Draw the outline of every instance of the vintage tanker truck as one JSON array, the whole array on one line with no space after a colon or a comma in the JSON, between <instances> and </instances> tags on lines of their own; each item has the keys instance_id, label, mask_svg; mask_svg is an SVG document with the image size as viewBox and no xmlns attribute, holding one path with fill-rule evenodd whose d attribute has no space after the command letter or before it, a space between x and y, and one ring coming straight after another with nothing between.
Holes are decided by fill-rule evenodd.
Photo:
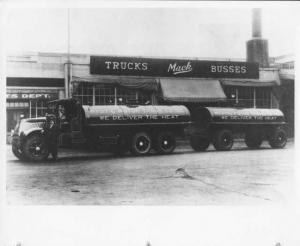
<instances>
[{"instance_id":1,"label":"vintage tanker truck","mask_svg":"<svg viewBox=\"0 0 300 246\"><path fill-rule=\"evenodd\" d=\"M181 105L175 106L152 105L144 106L119 106L115 105L107 106L92 106L80 105L75 99L64 99L49 102L49 114L53 115L60 130L59 137L59 145L72 147L79 146L99 146L104 149L120 154L129 151L136 155L145 155L152 149L161 154L168 154L174 152L177 137L187 135L190 139L190 144L195 151L205 151L211 142L217 150L231 150L235 133L244 133L245 141L249 148L259 148L263 140L268 140L271 148L283 148L287 142L286 134L282 127L285 123L283 113L277 109L249 109L201 107L190 110L186 107ZM22 160L35 161L41 161L47 159L49 153L43 132L48 116L34 119L22 119L17 125L12 136L12 150L16 157Z\"/></svg>"},{"instance_id":2,"label":"vintage tanker truck","mask_svg":"<svg viewBox=\"0 0 300 246\"><path fill-rule=\"evenodd\" d=\"M152 149L162 154L172 153L176 146L176 136L183 135L184 128L190 124L190 111L184 106L122 106L90 106L80 105L75 99L66 99L53 101L49 105L49 110L51 115L55 115L56 123L60 128L59 141L59 146L100 146L104 149L110 148L111 151L120 154L129 150L136 155L145 155ZM20 159L32 161L40 161L46 159L49 153L43 133L43 128L47 120L47 117L32 119L22 119L16 127L13 134L12 141L12 152Z\"/></svg>"}]
</instances>

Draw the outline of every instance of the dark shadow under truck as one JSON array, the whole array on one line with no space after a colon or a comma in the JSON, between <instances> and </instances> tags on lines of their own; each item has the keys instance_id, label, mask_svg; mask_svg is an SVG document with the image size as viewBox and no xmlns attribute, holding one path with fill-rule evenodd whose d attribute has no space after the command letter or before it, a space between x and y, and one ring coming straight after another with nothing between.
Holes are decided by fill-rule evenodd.
<instances>
[{"instance_id":1,"label":"dark shadow under truck","mask_svg":"<svg viewBox=\"0 0 300 246\"><path fill-rule=\"evenodd\" d=\"M112 151L118 155L129 151L136 155L146 155L152 149L161 154L168 154L173 152L176 146L176 138L183 135L187 132L192 148L196 151L205 151L211 142L217 150L230 150L233 144L233 134L237 132L245 134L245 142L249 148L259 148L263 140L268 140L271 148L283 148L287 141L285 131L281 128L285 124L282 112L277 109L249 109L201 107L191 111L186 107L181 105L175 106L150 105L146 106L90 106L80 105L75 99L63 99L50 102L48 113L55 116L56 123L60 129L59 138L59 146L74 147L89 147ZM20 120L13 133L12 144L12 150L17 158L27 161L42 161L47 159L49 152L43 133L43 129L48 117Z\"/></svg>"}]
</instances>

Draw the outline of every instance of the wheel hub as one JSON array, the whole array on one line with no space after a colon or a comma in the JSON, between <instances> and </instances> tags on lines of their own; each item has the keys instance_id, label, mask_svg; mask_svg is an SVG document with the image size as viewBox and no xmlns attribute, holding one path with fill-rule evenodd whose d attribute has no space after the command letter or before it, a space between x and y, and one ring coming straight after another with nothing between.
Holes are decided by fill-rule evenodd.
<instances>
[{"instance_id":1,"label":"wheel hub","mask_svg":"<svg viewBox=\"0 0 300 246\"><path fill-rule=\"evenodd\" d=\"M222 141L224 146L230 146L231 142L231 140L230 136L227 135L223 136L223 137Z\"/></svg>"},{"instance_id":2,"label":"wheel hub","mask_svg":"<svg viewBox=\"0 0 300 246\"><path fill-rule=\"evenodd\" d=\"M144 137L140 137L137 141L136 145L140 152L141 150L142 152L147 150L149 146L149 144L150 144L148 139Z\"/></svg>"},{"instance_id":3,"label":"wheel hub","mask_svg":"<svg viewBox=\"0 0 300 246\"><path fill-rule=\"evenodd\" d=\"M38 156L42 154L43 150L43 148L42 143L38 142L36 142L32 144L30 148L30 151L33 156Z\"/></svg>"}]
</instances>

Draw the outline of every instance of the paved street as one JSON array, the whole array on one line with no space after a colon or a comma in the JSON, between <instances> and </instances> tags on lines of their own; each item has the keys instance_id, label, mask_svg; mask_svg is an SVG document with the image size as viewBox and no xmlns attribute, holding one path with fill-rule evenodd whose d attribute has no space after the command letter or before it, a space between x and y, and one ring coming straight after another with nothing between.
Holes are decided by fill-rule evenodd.
<instances>
[{"instance_id":1,"label":"paved street","mask_svg":"<svg viewBox=\"0 0 300 246\"><path fill-rule=\"evenodd\" d=\"M268 204L276 202L285 202L293 197L293 171L294 167L293 160L293 143L289 142L285 149L276 150L270 149L266 143L260 150L248 150L242 142L234 144L234 150L227 152L217 152L210 146L208 151L200 153L194 152L189 146L179 146L174 154L165 156L151 155L144 157L134 157L129 155L122 157L116 157L109 154L89 153L65 150L60 152L60 159L56 162L34 163L24 163L16 159L9 150L11 146L7 145L7 200L9 204L18 204L47 205L53 204L84 205L241 205ZM184 168L185 172L174 172L179 168Z\"/></svg>"}]
</instances>

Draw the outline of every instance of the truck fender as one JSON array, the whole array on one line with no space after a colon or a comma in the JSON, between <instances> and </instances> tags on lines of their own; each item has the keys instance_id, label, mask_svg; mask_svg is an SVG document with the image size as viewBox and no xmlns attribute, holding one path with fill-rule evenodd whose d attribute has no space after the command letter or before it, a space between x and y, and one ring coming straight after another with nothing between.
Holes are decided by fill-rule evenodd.
<instances>
[{"instance_id":1,"label":"truck fender","mask_svg":"<svg viewBox=\"0 0 300 246\"><path fill-rule=\"evenodd\" d=\"M23 132L23 135L26 137L30 136L28 135L37 134L41 134L43 133L43 129L41 128L34 128L27 130Z\"/></svg>"}]
</instances>

